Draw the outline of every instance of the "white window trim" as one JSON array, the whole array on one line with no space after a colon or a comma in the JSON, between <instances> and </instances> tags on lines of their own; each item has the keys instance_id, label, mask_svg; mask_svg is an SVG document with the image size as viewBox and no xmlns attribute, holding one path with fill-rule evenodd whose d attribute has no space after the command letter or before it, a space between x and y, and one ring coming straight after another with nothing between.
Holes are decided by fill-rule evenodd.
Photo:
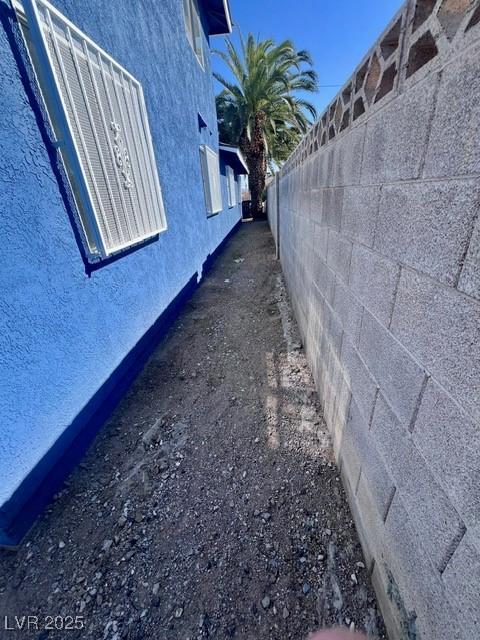
<instances>
[{"instance_id":1,"label":"white window trim","mask_svg":"<svg viewBox=\"0 0 480 640\"><path fill-rule=\"evenodd\" d=\"M206 206L208 214L213 215L219 213L223 209L221 189L221 184L219 160L219 155L210 147L206 145L200 145L200 151L201 165L204 188Z\"/></svg>"},{"instance_id":2,"label":"white window trim","mask_svg":"<svg viewBox=\"0 0 480 640\"><path fill-rule=\"evenodd\" d=\"M203 71L205 71L205 56L203 42L203 29L197 0L184 0L183 6L184 8L184 22L188 41L195 55L196 59ZM198 30L198 47L195 46L195 26ZM188 16L186 9L188 5Z\"/></svg>"},{"instance_id":3,"label":"white window trim","mask_svg":"<svg viewBox=\"0 0 480 640\"><path fill-rule=\"evenodd\" d=\"M19 18L29 31L35 50L35 54L39 59L39 65L32 64L36 75L41 72L42 77L38 79L47 112L57 139L55 145L59 150L69 178L83 228L88 253L95 259L109 257L156 236L167 229L165 214L143 92L141 85L134 77L46 0L25 0L23 5L15 0L14 7ZM139 175L143 190L141 195L156 205L157 223L145 233L138 233L138 225L136 225L137 234L128 239L123 238L123 242L115 242L115 246L107 247L107 237L102 230L102 224L99 217L100 213L94 206L91 192L79 151L78 142L74 137L68 115L67 107L54 71L54 63L43 33L37 2L52 15L59 19L67 27L67 32L72 33L99 55L119 73L124 75L125 82L133 84L138 93L138 103L133 107L138 110L136 126L141 128L145 137L146 148L135 145L135 154L139 170L145 167L146 175ZM98 142L96 127L92 127L93 138ZM134 224L123 211L129 226ZM150 194L145 190L144 183L149 185ZM88 65L93 64L89 54ZM87 230L93 235L93 244ZM90 179L95 183L93 172ZM103 158L103 150L99 154Z\"/></svg>"}]
</instances>

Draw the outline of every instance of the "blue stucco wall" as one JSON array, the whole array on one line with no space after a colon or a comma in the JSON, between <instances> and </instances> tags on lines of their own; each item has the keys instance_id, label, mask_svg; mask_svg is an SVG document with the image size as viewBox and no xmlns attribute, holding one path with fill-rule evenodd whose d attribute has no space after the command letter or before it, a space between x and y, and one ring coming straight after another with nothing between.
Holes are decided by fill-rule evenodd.
<instances>
[{"instance_id":1,"label":"blue stucco wall","mask_svg":"<svg viewBox=\"0 0 480 640\"><path fill-rule=\"evenodd\" d=\"M241 217L239 206L229 210L225 183L223 187L224 210L218 215L207 219L199 159L199 143L218 148L214 95L207 41L205 37L206 69L200 67L185 35L182 0L117 1L113 9L110 0L55 0L53 4L134 75L143 85L169 229L155 241L87 276L66 207L32 105L29 100L12 46L7 3L0 0L2 19L0 26L0 204L1 211L0 298L0 505L6 502L35 466L190 279ZM198 111L202 114L209 128L198 131Z\"/></svg>"}]
</instances>

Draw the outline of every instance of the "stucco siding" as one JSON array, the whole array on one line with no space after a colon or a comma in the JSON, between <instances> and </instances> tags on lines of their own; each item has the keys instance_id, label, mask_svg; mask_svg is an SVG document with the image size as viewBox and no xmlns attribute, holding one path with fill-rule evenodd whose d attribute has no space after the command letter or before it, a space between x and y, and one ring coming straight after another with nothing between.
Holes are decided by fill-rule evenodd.
<instances>
[{"instance_id":1,"label":"stucco siding","mask_svg":"<svg viewBox=\"0 0 480 640\"><path fill-rule=\"evenodd\" d=\"M124 358L196 272L201 273L203 263L240 219L240 207L229 208L224 188L222 213L207 219L198 148L202 142L218 149L215 107L207 37L204 42L205 70L200 67L185 34L182 0L148 0L138 3L121 0L114 5L104 0L92 2L56 1L55 6L142 82L169 229L155 241L87 275L68 214L31 99L12 42L15 25L8 3L0 0L0 182L1 234L0 271L3 277L0 292L0 506L5 502ZM199 112L209 126L200 132L198 122Z\"/></svg>"}]
</instances>

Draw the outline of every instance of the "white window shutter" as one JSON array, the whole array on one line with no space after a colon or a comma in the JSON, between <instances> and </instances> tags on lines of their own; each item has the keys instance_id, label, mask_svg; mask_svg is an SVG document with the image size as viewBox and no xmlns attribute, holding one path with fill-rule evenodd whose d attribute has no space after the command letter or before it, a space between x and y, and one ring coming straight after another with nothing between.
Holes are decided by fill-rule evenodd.
<instances>
[{"instance_id":1,"label":"white window shutter","mask_svg":"<svg viewBox=\"0 0 480 640\"><path fill-rule=\"evenodd\" d=\"M193 49L194 47L194 42L192 24L192 13L191 0L183 0L184 10L184 16L185 26L187 34L188 39Z\"/></svg>"},{"instance_id":2,"label":"white window shutter","mask_svg":"<svg viewBox=\"0 0 480 640\"><path fill-rule=\"evenodd\" d=\"M227 182L229 202L229 206L232 207L237 205L235 176L233 168L228 165L226 169L227 178Z\"/></svg>"},{"instance_id":3,"label":"white window shutter","mask_svg":"<svg viewBox=\"0 0 480 640\"><path fill-rule=\"evenodd\" d=\"M41 90L52 89L53 95L46 96L46 104L60 100L65 124L62 131L62 122L56 124L57 134L70 140L70 147L60 145L63 159L67 165L69 176L75 182L81 181L81 189L73 187L77 198L80 191L81 209L92 214L89 224L95 226L99 246L94 248L103 256L108 256L159 233L167 227L143 92L140 83L45 0L25 0L28 26L41 40L32 38L34 46L44 46L44 60L50 67L39 71L47 76Z\"/></svg>"},{"instance_id":4,"label":"white window shutter","mask_svg":"<svg viewBox=\"0 0 480 640\"><path fill-rule=\"evenodd\" d=\"M232 203L231 182L231 167L227 166L226 169L227 186L228 202L228 206L232 208Z\"/></svg>"},{"instance_id":5,"label":"white window shutter","mask_svg":"<svg viewBox=\"0 0 480 640\"><path fill-rule=\"evenodd\" d=\"M230 174L230 182L231 198L231 202L232 206L235 206L236 202L235 185L235 177L233 169L231 169Z\"/></svg>"},{"instance_id":6,"label":"white window shutter","mask_svg":"<svg viewBox=\"0 0 480 640\"><path fill-rule=\"evenodd\" d=\"M221 188L219 162L218 154L207 145L202 145L200 149L202 173L203 179L207 210L211 214L216 213L222 210L222 205Z\"/></svg>"},{"instance_id":7,"label":"white window shutter","mask_svg":"<svg viewBox=\"0 0 480 640\"><path fill-rule=\"evenodd\" d=\"M196 55L201 66L204 67L203 49L203 45L202 41L203 35L199 10L197 0L183 0L185 25L189 42Z\"/></svg>"}]
</instances>

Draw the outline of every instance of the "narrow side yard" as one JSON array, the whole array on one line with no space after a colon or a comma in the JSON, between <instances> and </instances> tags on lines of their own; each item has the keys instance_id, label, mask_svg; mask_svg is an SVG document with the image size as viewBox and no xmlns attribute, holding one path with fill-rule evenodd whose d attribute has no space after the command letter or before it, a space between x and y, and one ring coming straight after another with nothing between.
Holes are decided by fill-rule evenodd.
<instances>
[{"instance_id":1,"label":"narrow side yard","mask_svg":"<svg viewBox=\"0 0 480 640\"><path fill-rule=\"evenodd\" d=\"M218 638L304 640L308 632L325 625L344 624L384 637L383 627L331 449L312 380L296 331L269 229L265 223L244 224L151 359L70 480L16 552L0 551L0 617L28 615L49 616L84 616L84 630L2 631L1 638L121 640Z\"/></svg>"}]
</instances>

